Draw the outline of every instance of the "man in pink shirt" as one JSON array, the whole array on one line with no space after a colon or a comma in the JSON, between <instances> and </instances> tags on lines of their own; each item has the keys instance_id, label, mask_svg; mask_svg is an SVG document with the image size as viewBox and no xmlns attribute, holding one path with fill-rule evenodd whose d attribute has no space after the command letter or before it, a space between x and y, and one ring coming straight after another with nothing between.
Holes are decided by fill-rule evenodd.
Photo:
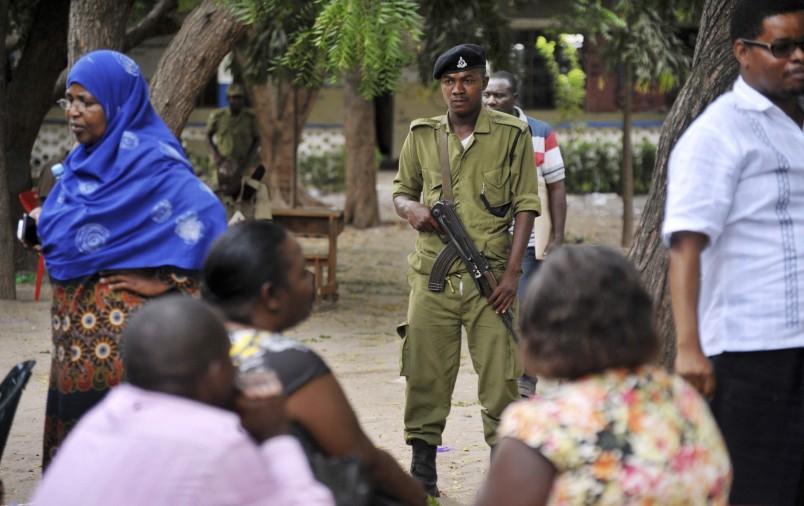
<instances>
[{"instance_id":1,"label":"man in pink shirt","mask_svg":"<svg viewBox=\"0 0 804 506\"><path fill-rule=\"evenodd\" d=\"M32 500L38 506L55 504L66 506L169 504L178 505L334 505L330 491L315 480L298 441L283 433L286 423L282 396L245 396L234 389L235 371L229 357L229 340L222 324L205 304L188 297L175 296L158 300L142 308L125 329L122 340L128 382L112 390L105 399L79 422L49 467Z\"/></svg>"}]
</instances>

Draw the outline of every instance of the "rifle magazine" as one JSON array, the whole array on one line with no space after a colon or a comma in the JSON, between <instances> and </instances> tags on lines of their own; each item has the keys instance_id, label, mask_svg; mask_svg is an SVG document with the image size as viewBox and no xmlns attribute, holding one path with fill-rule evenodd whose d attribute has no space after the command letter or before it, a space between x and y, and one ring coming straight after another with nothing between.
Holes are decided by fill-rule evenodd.
<instances>
[{"instance_id":1,"label":"rifle magazine","mask_svg":"<svg viewBox=\"0 0 804 506\"><path fill-rule=\"evenodd\" d=\"M436 259L431 270L428 282L428 290L435 292L441 292L444 290L446 277L448 272L454 261L458 259L459 255L454 246L450 243L443 248Z\"/></svg>"}]
</instances>

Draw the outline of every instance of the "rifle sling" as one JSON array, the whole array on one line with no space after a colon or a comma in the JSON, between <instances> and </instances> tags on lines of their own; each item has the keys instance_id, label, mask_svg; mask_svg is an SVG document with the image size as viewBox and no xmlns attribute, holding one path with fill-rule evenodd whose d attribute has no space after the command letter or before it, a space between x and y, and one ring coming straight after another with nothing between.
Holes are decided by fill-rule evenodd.
<instances>
[{"instance_id":1,"label":"rifle sling","mask_svg":"<svg viewBox=\"0 0 804 506\"><path fill-rule=\"evenodd\" d=\"M428 290L435 292L442 292L444 289L444 285L447 274L454 261L460 257L458 252L452 243L448 243L441 251L434 262L428 281Z\"/></svg>"},{"instance_id":2,"label":"rifle sling","mask_svg":"<svg viewBox=\"0 0 804 506\"><path fill-rule=\"evenodd\" d=\"M443 199L450 202L454 202L453 190L451 180L451 175L450 162L448 150L448 128L445 123L443 133L436 133L439 152L442 180L442 185Z\"/></svg>"}]
</instances>

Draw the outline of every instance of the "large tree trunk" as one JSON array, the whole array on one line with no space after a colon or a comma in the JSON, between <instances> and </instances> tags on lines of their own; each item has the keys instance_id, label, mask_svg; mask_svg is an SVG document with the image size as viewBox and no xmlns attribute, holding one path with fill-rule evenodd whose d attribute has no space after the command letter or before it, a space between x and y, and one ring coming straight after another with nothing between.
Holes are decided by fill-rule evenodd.
<instances>
[{"instance_id":1,"label":"large tree trunk","mask_svg":"<svg viewBox=\"0 0 804 506\"><path fill-rule=\"evenodd\" d=\"M175 135L179 136L195 106L196 97L216 72L218 64L233 46L237 38L243 33L245 26L237 20L216 0L204 0L188 16L164 53L150 84L152 105Z\"/></svg>"},{"instance_id":2,"label":"large tree trunk","mask_svg":"<svg viewBox=\"0 0 804 506\"><path fill-rule=\"evenodd\" d=\"M54 83L67 62L67 36L69 0L54 0L47 2L40 2L33 13L33 18L18 65L7 75L6 102L15 106L2 117L4 126L6 178L0 178L0 192L9 194L10 216L0 216L0 222L13 226L23 210L17 199L18 193L31 189L30 160L31 152L43 119L53 105L52 92ZM36 258L15 241L0 242L0 257L14 257L16 269L24 268L27 262Z\"/></svg>"},{"instance_id":3,"label":"large tree trunk","mask_svg":"<svg viewBox=\"0 0 804 506\"><path fill-rule=\"evenodd\" d=\"M0 254L0 299L16 299L13 246ZM0 225L0 244L13 245L15 241L13 227L5 226L11 219L10 195L8 191L0 191ZM0 121L0 181L8 182L8 168L5 155L5 132L6 126L4 121ZM6 97L6 65L0 65L0 118L4 119L8 116ZM5 41L9 22L9 0L0 0L0 41ZM6 50L4 42L0 47L0 62L6 62Z\"/></svg>"},{"instance_id":4,"label":"large tree trunk","mask_svg":"<svg viewBox=\"0 0 804 506\"><path fill-rule=\"evenodd\" d=\"M276 207L287 207L293 203L305 206L318 206L322 204L296 185L296 198L292 199L295 154L301 139L302 131L319 91L317 88L295 88L289 80L269 78L265 83L250 83L248 87L249 97L256 114L260 139L261 161L267 169L266 182L271 190L272 205Z\"/></svg>"},{"instance_id":5,"label":"large tree trunk","mask_svg":"<svg viewBox=\"0 0 804 506\"><path fill-rule=\"evenodd\" d=\"M631 64L626 62L624 66L623 109L622 152L621 195L623 206L622 236L621 243L623 247L630 247L633 236L634 206L634 183L632 137L632 118L633 102L632 98L633 88L633 69Z\"/></svg>"},{"instance_id":6,"label":"large tree trunk","mask_svg":"<svg viewBox=\"0 0 804 506\"><path fill-rule=\"evenodd\" d=\"M34 15L34 20L18 65L12 74L7 90L8 103L14 104L13 113L6 116L8 123L6 134L7 149L6 154L10 172L10 191L15 194L30 188L30 154L45 115L55 104L51 101L53 86L67 62L67 45L69 0L57 0L50 2L40 2Z\"/></svg>"},{"instance_id":7,"label":"large tree trunk","mask_svg":"<svg viewBox=\"0 0 804 506\"><path fill-rule=\"evenodd\" d=\"M133 0L72 0L70 4L68 46L68 68L72 66L83 54L98 49L112 49L119 50L123 48L126 32L126 25Z\"/></svg>"},{"instance_id":8,"label":"large tree trunk","mask_svg":"<svg viewBox=\"0 0 804 506\"><path fill-rule=\"evenodd\" d=\"M662 361L666 365L671 367L675 356L675 330L673 324L667 282L667 253L661 242L660 232L666 197L666 185L667 165L671 149L688 125L702 112L705 107L732 84L737 74L737 65L732 53L729 37L729 23L735 0L707 0L704 5L695 51L691 75L683 87L663 125L649 194L629 257L640 271L644 284L655 301L657 310L657 328L663 343Z\"/></svg>"},{"instance_id":9,"label":"large tree trunk","mask_svg":"<svg viewBox=\"0 0 804 506\"><path fill-rule=\"evenodd\" d=\"M352 73L344 78L345 119L344 123L346 147L346 196L344 208L345 223L353 225L357 228L368 228L379 224L379 215L376 185L377 164L375 158L376 138L373 100L368 100L361 96L358 90L360 76Z\"/></svg>"}]
</instances>

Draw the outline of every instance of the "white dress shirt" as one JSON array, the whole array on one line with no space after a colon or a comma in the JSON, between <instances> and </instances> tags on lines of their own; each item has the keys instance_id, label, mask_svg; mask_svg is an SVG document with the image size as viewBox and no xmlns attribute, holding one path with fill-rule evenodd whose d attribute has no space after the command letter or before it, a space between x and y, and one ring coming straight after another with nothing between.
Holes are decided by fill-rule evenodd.
<instances>
[{"instance_id":1,"label":"white dress shirt","mask_svg":"<svg viewBox=\"0 0 804 506\"><path fill-rule=\"evenodd\" d=\"M667 245L673 232L690 231L706 234L709 241L701 256L701 285L698 311L701 343L705 354L710 356L726 351L751 351L804 347L804 130L766 97L738 78L732 89L713 102L687 130L673 149L668 167L668 191L662 237Z\"/></svg>"}]
</instances>

